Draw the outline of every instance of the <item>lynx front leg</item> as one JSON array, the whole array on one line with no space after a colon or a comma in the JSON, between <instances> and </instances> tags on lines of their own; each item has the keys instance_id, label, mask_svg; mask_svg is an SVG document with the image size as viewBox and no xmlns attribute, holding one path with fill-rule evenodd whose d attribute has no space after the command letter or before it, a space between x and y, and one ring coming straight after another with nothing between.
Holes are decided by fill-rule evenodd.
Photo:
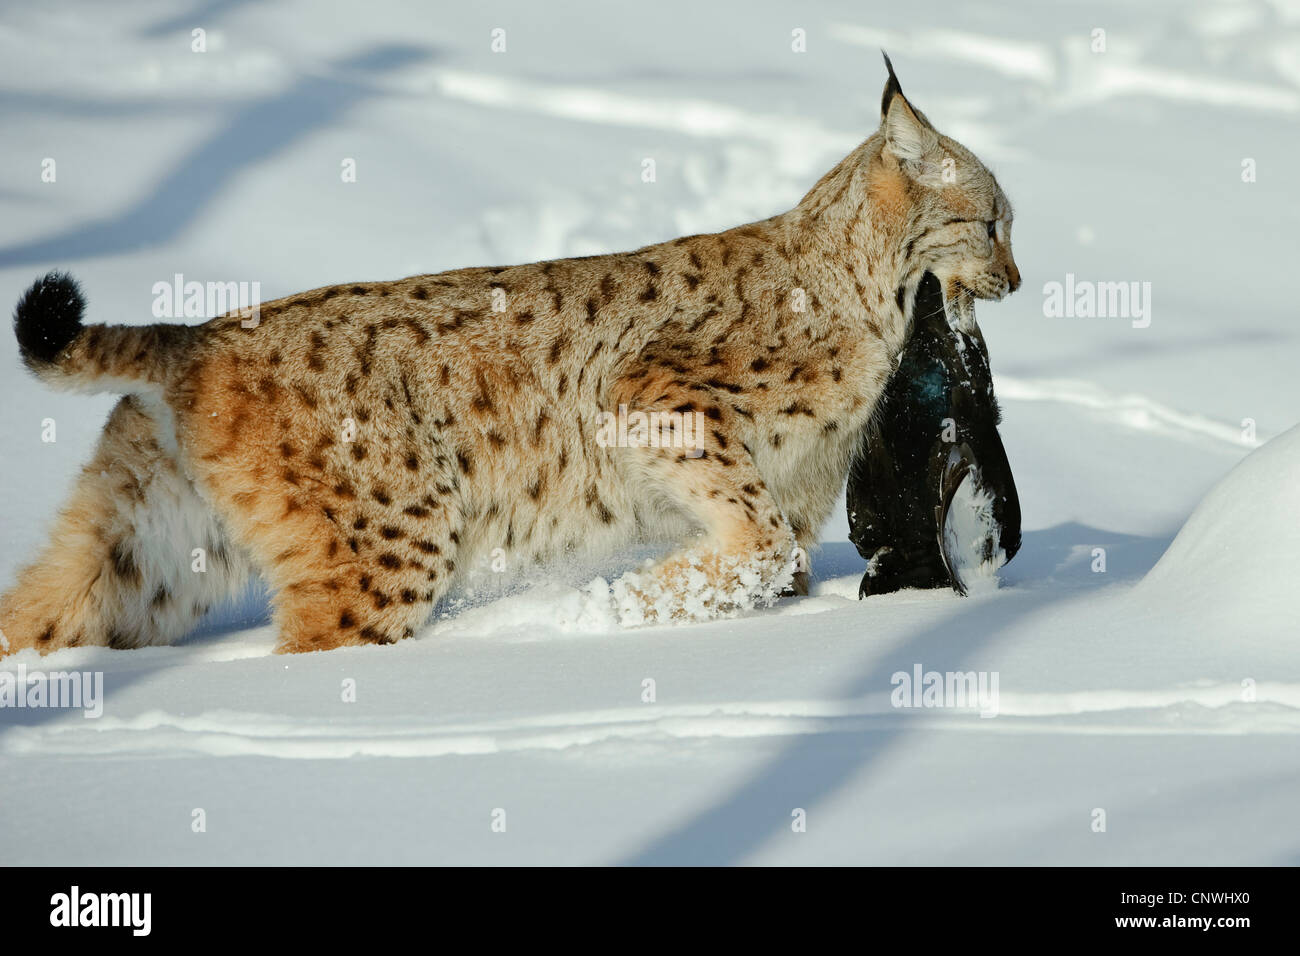
<instances>
[{"instance_id":1,"label":"lynx front leg","mask_svg":"<svg viewBox=\"0 0 1300 956\"><path fill-rule=\"evenodd\" d=\"M167 450L160 426L137 398L125 398L111 414L93 460L84 468L40 558L21 572L13 588L0 601L0 628L8 644L0 643L0 655L34 647L42 654L65 647L96 644L122 648L167 643L184 635L210 606L227 597L248 580L247 562L229 546L219 523Z\"/></svg>"},{"instance_id":2,"label":"lynx front leg","mask_svg":"<svg viewBox=\"0 0 1300 956\"><path fill-rule=\"evenodd\" d=\"M670 394L664 405L676 415L697 415L704 427L694 447L629 448L628 453L640 455L647 488L664 495L699 524L704 534L696 545L677 551L646 571L629 573L614 584L614 599L624 624L707 619L773 603L792 582L799 558L794 535L735 430L734 413L707 400L678 401Z\"/></svg>"}]
</instances>

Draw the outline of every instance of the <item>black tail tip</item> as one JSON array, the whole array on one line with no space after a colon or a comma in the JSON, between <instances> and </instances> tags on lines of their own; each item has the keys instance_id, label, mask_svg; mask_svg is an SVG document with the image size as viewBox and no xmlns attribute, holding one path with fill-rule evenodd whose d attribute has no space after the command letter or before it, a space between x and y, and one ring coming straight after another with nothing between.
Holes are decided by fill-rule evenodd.
<instances>
[{"instance_id":1,"label":"black tail tip","mask_svg":"<svg viewBox=\"0 0 1300 956\"><path fill-rule=\"evenodd\" d=\"M14 330L22 356L29 366L45 365L53 362L57 356L81 332L85 301L78 283L67 273L52 271L32 284L19 300L14 313Z\"/></svg>"}]
</instances>

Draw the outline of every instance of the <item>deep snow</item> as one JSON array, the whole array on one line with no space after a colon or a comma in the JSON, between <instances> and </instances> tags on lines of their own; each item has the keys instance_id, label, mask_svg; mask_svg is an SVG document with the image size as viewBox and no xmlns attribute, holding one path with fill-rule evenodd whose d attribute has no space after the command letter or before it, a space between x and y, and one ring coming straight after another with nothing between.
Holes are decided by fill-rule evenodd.
<instances>
[{"instance_id":1,"label":"deep snow","mask_svg":"<svg viewBox=\"0 0 1300 956\"><path fill-rule=\"evenodd\" d=\"M6 658L0 666L104 672L104 715L0 708L0 861L11 863L278 862L1279 863L1300 861L1300 656L1296 652L1300 393L1294 287L1300 100L1300 7L1295 2L970 4L663 3L644 11L582 1L557 14L532 3L450 5L228 2L10 5L0 15L0 291L14 299L41 270L68 266L85 283L91 320L149 322L153 283L173 278L261 281L264 299L321 284L620 249L763 217L787 207L875 124L887 46L910 98L990 164L1017 208L1014 245L1026 286L1008 301L979 304L1023 512L1024 545L992 593L908 592L857 602L861 570L841 507L812 558L816 593L737 620L672 628L617 629L591 611L582 586L629 565L565 569L527 588L486 577L411 642L291 658L273 657L263 595L252 593L180 646L121 653L90 649ZM50 393L20 371L12 338L1 335L0 583L6 586L40 541L113 400ZM1150 320L1046 317L1043 286L1076 281L1150 283ZM893 707L890 696L916 668L997 675L997 717L965 709ZM208 53L190 52L192 28L208 29ZM807 53L791 52L792 29L807 30ZM506 29L507 52L490 52L493 28ZM57 161L57 182L41 182L43 159ZM357 182L340 182L344 160L356 160ZM1106 30L1106 52L1090 51L1094 29Z\"/></svg>"}]
</instances>

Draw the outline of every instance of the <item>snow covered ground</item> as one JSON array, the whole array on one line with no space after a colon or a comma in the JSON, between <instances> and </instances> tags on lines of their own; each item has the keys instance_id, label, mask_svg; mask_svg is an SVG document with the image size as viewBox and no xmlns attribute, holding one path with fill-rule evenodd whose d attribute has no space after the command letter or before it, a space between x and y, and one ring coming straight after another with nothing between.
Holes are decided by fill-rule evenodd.
<instances>
[{"instance_id":1,"label":"snow covered ground","mask_svg":"<svg viewBox=\"0 0 1300 956\"><path fill-rule=\"evenodd\" d=\"M392 647L275 658L263 594L252 593L177 648L10 656L0 666L104 672L103 714L0 708L0 863L1300 863L1300 653L1300 504L1300 376L1294 281L1300 185L1300 5L1293 0L1015 3L662 3L633 9L599 2L465 4L211 1L7 4L0 16L0 293L11 302L38 272L67 266L85 283L92 321L148 322L158 280L259 281L264 299L328 283L608 251L764 217L787 207L876 123L885 45L911 99L988 162L1016 206L1015 252L1026 284L1013 298L978 309L1006 416L1002 431L1024 507L1024 545L995 592L974 597L916 591L856 602L861 567L840 508L814 558L815 594L738 620L673 628L594 630L580 618L576 572L498 594L491 579L413 640ZM0 334L0 584L6 587L41 539L113 400L52 394L20 371L12 337ZM1045 284L1149 282L1150 318L1049 318ZM895 674L921 670L996 677L996 708L897 707ZM206 29L207 52L192 52L192 29ZM505 29L506 52L492 53L493 29Z\"/></svg>"}]
</instances>

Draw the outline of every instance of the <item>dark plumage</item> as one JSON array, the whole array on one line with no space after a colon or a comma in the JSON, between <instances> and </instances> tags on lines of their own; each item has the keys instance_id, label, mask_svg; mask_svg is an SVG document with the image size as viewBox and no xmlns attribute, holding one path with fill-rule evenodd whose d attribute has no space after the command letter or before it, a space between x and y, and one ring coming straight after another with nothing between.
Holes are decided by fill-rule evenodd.
<instances>
[{"instance_id":1,"label":"dark plumage","mask_svg":"<svg viewBox=\"0 0 1300 956\"><path fill-rule=\"evenodd\" d=\"M847 492L851 540L870 565L860 587L860 596L890 592L907 587L925 588L951 586L963 594L966 586L953 572L951 542L945 541L944 530L955 492L968 475L992 500L992 520L998 541L969 542L988 556L995 545L1002 547L1009 562L1020 546L1020 508L1012 474L997 428L1001 415L994 397L986 347L978 331L972 336L952 328L946 318L939 281L927 272L916 295L912 336L890 381L849 476Z\"/></svg>"}]
</instances>

